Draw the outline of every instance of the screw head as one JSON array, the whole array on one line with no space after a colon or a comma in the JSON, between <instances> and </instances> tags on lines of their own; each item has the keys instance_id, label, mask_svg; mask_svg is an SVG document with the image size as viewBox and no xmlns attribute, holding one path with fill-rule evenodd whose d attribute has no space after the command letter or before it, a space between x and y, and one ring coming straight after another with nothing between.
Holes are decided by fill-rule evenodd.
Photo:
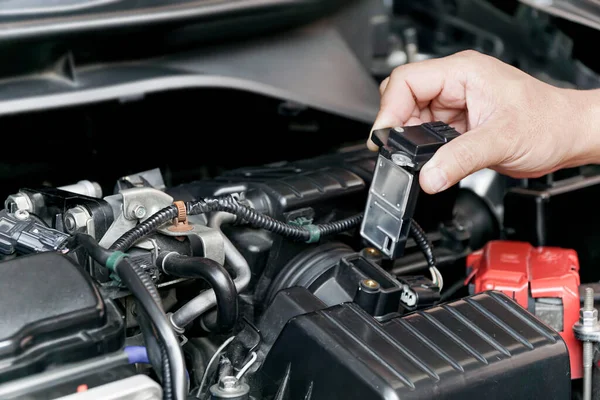
<instances>
[{"instance_id":1,"label":"screw head","mask_svg":"<svg viewBox=\"0 0 600 400\"><path fill-rule=\"evenodd\" d=\"M393 130L399 133L403 133L404 131L405 130L401 127L394 127Z\"/></svg>"},{"instance_id":2,"label":"screw head","mask_svg":"<svg viewBox=\"0 0 600 400\"><path fill-rule=\"evenodd\" d=\"M380 255L380 253L377 249L370 247L365 249L366 254L372 256L376 256Z\"/></svg>"},{"instance_id":3,"label":"screw head","mask_svg":"<svg viewBox=\"0 0 600 400\"><path fill-rule=\"evenodd\" d=\"M395 153L391 155L391 159L393 163L399 166L410 166L410 167L414 166L413 162L411 160L406 154L400 153Z\"/></svg>"},{"instance_id":4,"label":"screw head","mask_svg":"<svg viewBox=\"0 0 600 400\"><path fill-rule=\"evenodd\" d=\"M369 292L375 292L380 289L379 288L379 283L376 281L372 279L362 279L364 280L360 281L360 285L364 291Z\"/></svg>"},{"instance_id":5,"label":"screw head","mask_svg":"<svg viewBox=\"0 0 600 400\"><path fill-rule=\"evenodd\" d=\"M145 217L147 212L146 208L140 204L133 209L133 213L136 218L140 219Z\"/></svg>"}]
</instances>

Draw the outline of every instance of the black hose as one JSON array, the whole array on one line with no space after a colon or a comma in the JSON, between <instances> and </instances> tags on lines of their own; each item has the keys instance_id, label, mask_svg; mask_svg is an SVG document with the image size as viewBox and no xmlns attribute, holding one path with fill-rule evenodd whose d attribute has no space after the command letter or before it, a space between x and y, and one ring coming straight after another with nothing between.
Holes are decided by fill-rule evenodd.
<instances>
[{"instance_id":1,"label":"black hose","mask_svg":"<svg viewBox=\"0 0 600 400\"><path fill-rule=\"evenodd\" d=\"M118 259L113 267L115 271L136 299L141 315L151 322L152 328L148 328L152 337L158 337L162 364L161 368L165 395L166 399L182 400L186 398L187 390L184 359L177 339L161 307L162 302L157 290L149 276L136 264L124 257ZM70 245L80 245L85 248L90 256L101 265L106 266L115 252L102 248L95 239L88 235L82 234L75 234Z\"/></svg>"},{"instance_id":2,"label":"black hose","mask_svg":"<svg viewBox=\"0 0 600 400\"><path fill-rule=\"evenodd\" d=\"M348 230L356 226L361 222L363 215L359 214L342 220L331 223L315 225L313 230L306 227L288 224L258 212L252 208L239 204L233 197L229 197L211 198L187 203L186 205L188 214L193 215L217 211L223 211L236 215L237 217L258 228L264 229L292 240L308 242L318 241L321 236L337 234Z\"/></svg>"},{"instance_id":3,"label":"black hose","mask_svg":"<svg viewBox=\"0 0 600 400\"><path fill-rule=\"evenodd\" d=\"M159 256L156 263L165 273L174 276L188 278L201 278L208 282L214 291L217 302L217 325L222 332L229 331L234 328L238 317L238 302L237 291L232 278L225 268L215 261L204 257L191 257L185 256L175 253L166 253Z\"/></svg>"},{"instance_id":4,"label":"black hose","mask_svg":"<svg viewBox=\"0 0 600 400\"><path fill-rule=\"evenodd\" d=\"M86 234L80 233L76 233L71 237L70 242L68 246L70 250L72 250L79 246L83 247L91 257L101 265L105 266L109 258L113 252L105 249L99 245L95 239L91 236Z\"/></svg>"},{"instance_id":5,"label":"black hose","mask_svg":"<svg viewBox=\"0 0 600 400\"><path fill-rule=\"evenodd\" d=\"M171 377L171 365L169 359L169 355L165 346L163 343L159 342L160 349L162 362L162 371L163 395L163 399L166 400L174 399L173 387L173 383Z\"/></svg>"},{"instance_id":6,"label":"black hose","mask_svg":"<svg viewBox=\"0 0 600 400\"><path fill-rule=\"evenodd\" d=\"M164 208L154 214L146 220L125 233L116 241L110 246L109 250L120 251L125 252L134 244L154 231L163 224L177 217L178 213L178 209L174 204Z\"/></svg>"},{"instance_id":7,"label":"black hose","mask_svg":"<svg viewBox=\"0 0 600 400\"><path fill-rule=\"evenodd\" d=\"M425 232L415 220L411 218L410 234L422 252L425 256L427 263L430 268L436 267L436 261L433 250L433 245L429 240Z\"/></svg>"},{"instance_id":8,"label":"black hose","mask_svg":"<svg viewBox=\"0 0 600 400\"><path fill-rule=\"evenodd\" d=\"M447 301L460 290L465 287L464 282L466 278L461 278L461 279L455 282L442 293L441 292L440 302L445 302Z\"/></svg>"},{"instance_id":9,"label":"black hose","mask_svg":"<svg viewBox=\"0 0 600 400\"><path fill-rule=\"evenodd\" d=\"M173 400L173 392L170 363L168 359L169 355L166 350L164 342L156 340L157 332L151 327L153 326L145 321L152 321L144 311L140 311L138 315L138 321L144 334L144 338L151 362L156 371L161 374L162 382L164 388L163 400ZM157 306L162 310L162 301L157 289L150 277L136 262L130 261L131 266L140 279ZM138 309L143 310L143 307L136 298ZM156 353L158 352L159 359L157 360ZM160 368L158 368L157 362L160 362Z\"/></svg>"},{"instance_id":10,"label":"black hose","mask_svg":"<svg viewBox=\"0 0 600 400\"><path fill-rule=\"evenodd\" d=\"M160 341L166 355L167 364L163 363L163 367L168 366L167 373L168 377L166 382L162 383L166 385L168 381L172 379L172 384L173 398L177 400L182 400L186 398L187 392L186 380L183 355L177 339L166 316L163 311L156 302L154 297L148 290L142 277L137 274L135 264L131 263L127 258L121 258L115 266L115 271L137 300L141 308L152 322L154 326L156 334ZM144 276L148 276L147 275L140 269Z\"/></svg>"}]
</instances>

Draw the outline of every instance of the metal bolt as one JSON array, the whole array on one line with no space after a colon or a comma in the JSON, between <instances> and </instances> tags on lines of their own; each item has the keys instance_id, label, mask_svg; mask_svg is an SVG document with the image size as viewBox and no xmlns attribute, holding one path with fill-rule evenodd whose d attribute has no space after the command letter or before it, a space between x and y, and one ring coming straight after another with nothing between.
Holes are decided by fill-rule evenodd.
<instances>
[{"instance_id":1,"label":"metal bolt","mask_svg":"<svg viewBox=\"0 0 600 400\"><path fill-rule=\"evenodd\" d=\"M239 385L239 382L237 378L233 376L223 376L219 381L219 387L221 390L228 391L232 391L237 389Z\"/></svg>"},{"instance_id":2,"label":"metal bolt","mask_svg":"<svg viewBox=\"0 0 600 400\"><path fill-rule=\"evenodd\" d=\"M33 211L33 206L31 201L27 195L23 193L19 193L8 196L5 202L5 208L8 212L13 213L19 210L24 210L29 212Z\"/></svg>"},{"instance_id":3,"label":"metal bolt","mask_svg":"<svg viewBox=\"0 0 600 400\"><path fill-rule=\"evenodd\" d=\"M368 248L366 248L365 251L368 255L373 256L378 256L380 254L378 250L374 248L370 247Z\"/></svg>"},{"instance_id":4,"label":"metal bolt","mask_svg":"<svg viewBox=\"0 0 600 400\"><path fill-rule=\"evenodd\" d=\"M134 208L133 213L135 216L135 217L140 219L145 217L147 212L145 207L141 205L139 205Z\"/></svg>"},{"instance_id":5,"label":"metal bolt","mask_svg":"<svg viewBox=\"0 0 600 400\"><path fill-rule=\"evenodd\" d=\"M65 218L65 222L64 220L66 230L69 232L73 232L76 228L76 224L75 220L73 216L69 214Z\"/></svg>"},{"instance_id":6,"label":"metal bolt","mask_svg":"<svg viewBox=\"0 0 600 400\"><path fill-rule=\"evenodd\" d=\"M399 133L403 133L404 131L405 130L401 127L394 127L393 130Z\"/></svg>"},{"instance_id":7,"label":"metal bolt","mask_svg":"<svg viewBox=\"0 0 600 400\"><path fill-rule=\"evenodd\" d=\"M583 341L583 368L584 372L583 397L584 400L591 400L592 378L592 373L594 353L594 344L590 341ZM580 323L585 327L594 327L598 322L598 315L597 311L594 307L594 292L592 288L589 287L585 289L584 304L583 308L580 312Z\"/></svg>"},{"instance_id":8,"label":"metal bolt","mask_svg":"<svg viewBox=\"0 0 600 400\"><path fill-rule=\"evenodd\" d=\"M369 292L373 292L378 290L380 286L378 282L372 279L365 279L360 282L362 289Z\"/></svg>"},{"instance_id":9,"label":"metal bolt","mask_svg":"<svg viewBox=\"0 0 600 400\"><path fill-rule=\"evenodd\" d=\"M87 225L91 217L87 210L80 206L76 206L68 210L65 214L64 221L66 231L70 233L80 230L87 231Z\"/></svg>"},{"instance_id":10,"label":"metal bolt","mask_svg":"<svg viewBox=\"0 0 600 400\"><path fill-rule=\"evenodd\" d=\"M391 159L393 163L399 166L412 166L414 165L410 158L406 154L400 153L395 153L391 155Z\"/></svg>"},{"instance_id":11,"label":"metal bolt","mask_svg":"<svg viewBox=\"0 0 600 400\"><path fill-rule=\"evenodd\" d=\"M19 220L25 220L29 219L29 212L28 212L25 210L16 210L14 213L15 218L16 218Z\"/></svg>"},{"instance_id":12,"label":"metal bolt","mask_svg":"<svg viewBox=\"0 0 600 400\"><path fill-rule=\"evenodd\" d=\"M594 292L592 288L589 287L585 289L584 304L584 311L590 311L595 310L594 307Z\"/></svg>"}]
</instances>

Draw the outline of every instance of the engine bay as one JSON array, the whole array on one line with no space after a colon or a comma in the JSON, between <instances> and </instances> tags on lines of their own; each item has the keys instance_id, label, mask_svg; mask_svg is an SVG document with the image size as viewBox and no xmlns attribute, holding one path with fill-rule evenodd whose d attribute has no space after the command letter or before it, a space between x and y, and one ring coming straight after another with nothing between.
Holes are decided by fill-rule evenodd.
<instances>
[{"instance_id":1,"label":"engine bay","mask_svg":"<svg viewBox=\"0 0 600 400\"><path fill-rule=\"evenodd\" d=\"M0 164L0 192L5 200L0 216L0 399L220 399L257 400L513 398L579 399L589 382L595 399L599 392L597 345L600 335L595 299L600 298L599 222L593 201L600 192L600 169L593 165L557 171L536 179L514 179L483 169L443 193L428 195L418 187L419 168L458 132L442 122L382 129L372 133L381 150L373 153L364 144L377 108L377 84L397 65L472 48L491 54L559 86L588 88L600 86L597 75L576 56L564 31L577 29L519 1L511 11L486 1L383 2L366 0L343 6L337 14L288 34L260 36L256 43L212 44L213 57L195 47L138 62L94 63L75 39L65 59L59 44L46 54L52 62L62 60L50 86L45 73L0 81L0 118L3 129L16 134ZM191 75L193 69L231 74L232 82L180 83L164 90L140 89L140 93L125 93L135 84L158 85L155 74ZM350 20L377 25L367 49L347 28ZM267 65L281 65L298 63L280 77L259 73ZM337 45L333 58L345 67L307 57ZM372 17L375 12L393 16L382 25ZM249 76L235 76L232 65L239 65ZM529 39L516 46L515 29ZM34 81L41 82L47 92L36 92ZM116 86L121 91L112 98L106 94ZM134 76L129 87L119 81ZM476 26L479 17L489 30Z\"/></svg>"}]
</instances>

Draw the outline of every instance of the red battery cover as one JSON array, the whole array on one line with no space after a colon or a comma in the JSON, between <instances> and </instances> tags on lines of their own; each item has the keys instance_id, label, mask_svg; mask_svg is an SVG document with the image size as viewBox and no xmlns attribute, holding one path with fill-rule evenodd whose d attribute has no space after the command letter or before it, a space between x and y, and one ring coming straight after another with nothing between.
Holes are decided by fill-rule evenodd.
<instances>
[{"instance_id":1,"label":"red battery cover","mask_svg":"<svg viewBox=\"0 0 600 400\"><path fill-rule=\"evenodd\" d=\"M579 288L580 283L578 258L575 250L552 247L534 247L525 242L505 241L491 241L484 248L469 255L466 264L472 269L465 283L473 283L475 293L493 290L502 292L511 297L523 307L535 313L531 308L530 299L547 298L561 298L563 308L563 330L559 333L566 343L569 351L572 379L582 378L582 344L576 339L572 328L579 318L580 305Z\"/></svg>"}]
</instances>

